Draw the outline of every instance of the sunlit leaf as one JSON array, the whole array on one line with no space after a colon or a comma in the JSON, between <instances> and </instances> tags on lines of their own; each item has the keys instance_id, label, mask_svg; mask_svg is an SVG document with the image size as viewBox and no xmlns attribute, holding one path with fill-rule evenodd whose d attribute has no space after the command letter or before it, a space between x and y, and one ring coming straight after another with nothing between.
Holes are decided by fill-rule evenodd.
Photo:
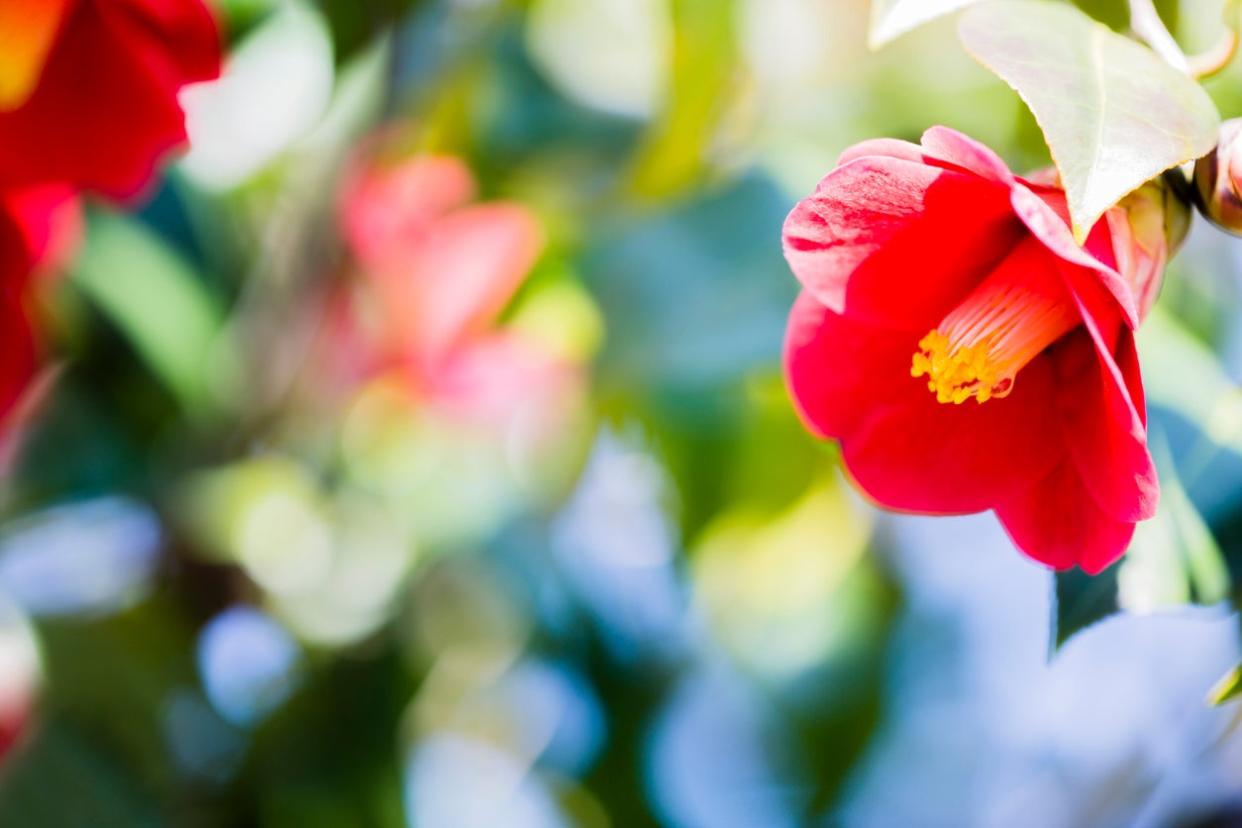
<instances>
[{"instance_id":1,"label":"sunlit leaf","mask_svg":"<svg viewBox=\"0 0 1242 828\"><path fill-rule=\"evenodd\" d=\"M1242 664L1233 668L1220 679L1211 689L1208 694L1208 702L1213 705L1220 705L1235 699L1242 693Z\"/></svg>"},{"instance_id":2,"label":"sunlit leaf","mask_svg":"<svg viewBox=\"0 0 1242 828\"><path fill-rule=\"evenodd\" d=\"M721 13L716 0L680 0L672 4L674 29L670 86L664 111L653 124L636 159L632 185L635 192L645 197L665 197L678 192L695 182L702 172L713 140L730 101L736 69L736 35L731 15Z\"/></svg>"},{"instance_id":3,"label":"sunlit leaf","mask_svg":"<svg viewBox=\"0 0 1242 828\"><path fill-rule=\"evenodd\" d=\"M1120 604L1128 610L1146 611L1189 603L1214 604L1227 600L1230 580L1222 551L1199 511L1184 489L1163 431L1154 431L1149 441L1158 464L1161 488L1160 504L1155 517L1139 524L1130 548L1121 565L1118 577Z\"/></svg>"},{"instance_id":4,"label":"sunlit leaf","mask_svg":"<svg viewBox=\"0 0 1242 828\"><path fill-rule=\"evenodd\" d=\"M877 49L897 37L934 19L970 5L979 0L872 0L871 15L868 43L872 49Z\"/></svg>"},{"instance_id":5,"label":"sunlit leaf","mask_svg":"<svg viewBox=\"0 0 1242 828\"><path fill-rule=\"evenodd\" d=\"M1031 0L994 0L966 11L958 29L966 50L1010 85L1031 109L1040 126L1066 188L1075 235L1080 243L1102 213L1133 189L1167 169L1208 153L1215 144L1219 115L1210 99L1200 86L1162 61L1153 51L1114 32L1069 5Z\"/></svg>"},{"instance_id":6,"label":"sunlit leaf","mask_svg":"<svg viewBox=\"0 0 1242 828\"><path fill-rule=\"evenodd\" d=\"M1242 455L1242 393L1211 350L1174 317L1157 306L1138 333L1138 345L1143 358L1144 385L1148 402L1170 411L1198 427L1216 448L1227 449Z\"/></svg>"}]
</instances>

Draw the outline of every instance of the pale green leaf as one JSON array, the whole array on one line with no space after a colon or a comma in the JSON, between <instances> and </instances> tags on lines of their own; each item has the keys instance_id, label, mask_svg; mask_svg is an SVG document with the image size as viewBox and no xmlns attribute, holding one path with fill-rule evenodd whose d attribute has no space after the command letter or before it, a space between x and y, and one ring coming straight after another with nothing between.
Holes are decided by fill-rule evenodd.
<instances>
[{"instance_id":1,"label":"pale green leaf","mask_svg":"<svg viewBox=\"0 0 1242 828\"><path fill-rule=\"evenodd\" d=\"M1227 450L1242 455L1242 392L1235 381L1225 372L1216 356L1206 344L1199 340L1174 317L1157 305L1138 332L1138 345L1143 358L1143 378L1148 403L1171 411L1201 429L1209 444L1208 451Z\"/></svg>"},{"instance_id":2,"label":"pale green leaf","mask_svg":"<svg viewBox=\"0 0 1242 828\"><path fill-rule=\"evenodd\" d=\"M979 0L872 0L869 34L869 44L872 49L877 49L899 36L932 20L958 10Z\"/></svg>"},{"instance_id":3,"label":"pale green leaf","mask_svg":"<svg viewBox=\"0 0 1242 828\"><path fill-rule=\"evenodd\" d=\"M1208 526L1183 486L1163 432L1155 429L1148 437L1158 465L1161 491L1159 507L1155 517L1139 524L1118 576L1120 604L1125 609L1142 613L1192 602L1210 605L1225 601L1229 596L1230 578L1223 553Z\"/></svg>"},{"instance_id":4,"label":"pale green leaf","mask_svg":"<svg viewBox=\"0 0 1242 828\"><path fill-rule=\"evenodd\" d=\"M1209 97L1197 83L1165 63L1152 50L1118 34L1069 5L1038 0L992 0L969 9L960 20L959 35L966 49L981 63L1008 83L1027 104L1040 126L1065 186L1076 239L1081 243L1102 214L1133 189L1167 169L1206 154L1214 147L1220 117Z\"/></svg>"}]
</instances>

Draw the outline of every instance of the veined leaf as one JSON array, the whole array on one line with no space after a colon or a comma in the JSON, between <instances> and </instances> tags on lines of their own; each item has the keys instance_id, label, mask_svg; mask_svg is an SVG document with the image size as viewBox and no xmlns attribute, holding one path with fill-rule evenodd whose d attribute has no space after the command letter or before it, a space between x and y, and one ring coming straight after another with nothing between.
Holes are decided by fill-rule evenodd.
<instances>
[{"instance_id":1,"label":"veined leaf","mask_svg":"<svg viewBox=\"0 0 1242 828\"><path fill-rule=\"evenodd\" d=\"M868 40L870 48L877 49L899 36L932 20L979 1L977 0L872 0L871 15Z\"/></svg>"},{"instance_id":2,"label":"veined leaf","mask_svg":"<svg viewBox=\"0 0 1242 828\"><path fill-rule=\"evenodd\" d=\"M1206 154L1215 146L1219 115L1209 97L1197 83L1165 63L1151 50L1118 34L1069 5L1038 0L993 0L967 10L959 24L959 35L966 49L981 63L1008 83L1030 108L1043 133L1065 187L1075 236L1081 244L1101 215L1130 191L1167 169Z\"/></svg>"}]
</instances>

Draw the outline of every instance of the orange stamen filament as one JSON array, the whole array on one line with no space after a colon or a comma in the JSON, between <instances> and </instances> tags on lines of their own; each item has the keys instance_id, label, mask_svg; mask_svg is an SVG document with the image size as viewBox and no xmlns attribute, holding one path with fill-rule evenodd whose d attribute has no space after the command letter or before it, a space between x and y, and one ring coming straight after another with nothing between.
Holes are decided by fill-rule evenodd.
<instances>
[{"instance_id":1,"label":"orange stamen filament","mask_svg":"<svg viewBox=\"0 0 1242 828\"><path fill-rule=\"evenodd\" d=\"M921 339L912 360L911 375L917 377L928 376L928 389L935 394L938 402L960 404L973 396L980 405L994 398L1003 398L1011 392L1018 372L1042 351L1077 325L1080 319L1055 279L1041 278L1042 271L1025 268L1001 268L982 283L934 329Z\"/></svg>"}]
</instances>

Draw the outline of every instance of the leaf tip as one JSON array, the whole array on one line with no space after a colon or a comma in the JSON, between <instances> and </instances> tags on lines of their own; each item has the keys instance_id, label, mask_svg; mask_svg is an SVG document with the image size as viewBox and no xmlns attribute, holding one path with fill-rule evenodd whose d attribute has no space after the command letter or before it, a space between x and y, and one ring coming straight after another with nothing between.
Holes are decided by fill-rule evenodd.
<instances>
[{"instance_id":1,"label":"leaf tip","mask_svg":"<svg viewBox=\"0 0 1242 828\"><path fill-rule=\"evenodd\" d=\"M1207 701L1211 706L1219 706L1237 697L1242 691L1242 665L1237 665L1227 672L1208 692Z\"/></svg>"}]
</instances>

